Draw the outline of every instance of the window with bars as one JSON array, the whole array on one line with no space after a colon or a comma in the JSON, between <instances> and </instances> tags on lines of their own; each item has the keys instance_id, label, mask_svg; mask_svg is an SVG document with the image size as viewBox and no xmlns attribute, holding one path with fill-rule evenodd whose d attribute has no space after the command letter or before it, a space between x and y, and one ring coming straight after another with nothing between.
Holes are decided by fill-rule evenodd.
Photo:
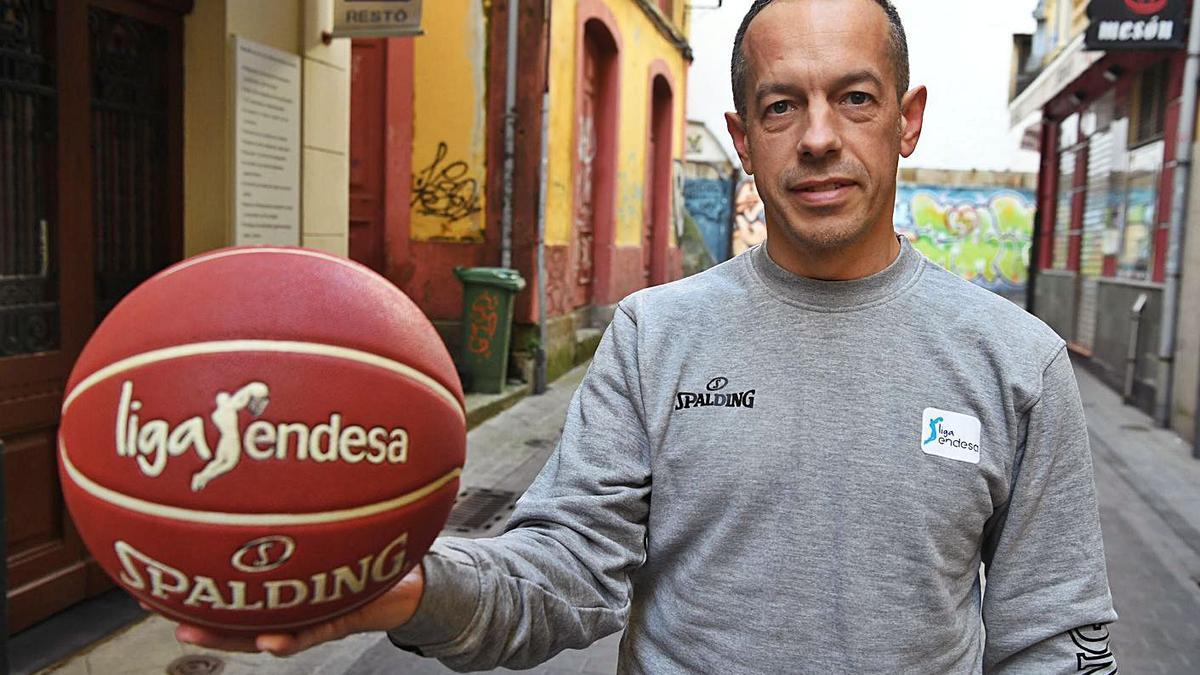
<instances>
[{"instance_id":1,"label":"window with bars","mask_svg":"<svg viewBox=\"0 0 1200 675\"><path fill-rule=\"evenodd\" d=\"M0 104L0 357L49 351L59 348L60 320L57 262L56 208L56 162L57 94L53 59L55 40L53 15L39 2L8 0L0 4Z\"/></svg>"},{"instance_id":2,"label":"window with bars","mask_svg":"<svg viewBox=\"0 0 1200 675\"><path fill-rule=\"evenodd\" d=\"M1157 207L1163 155L1165 147L1163 139L1130 150L1125 199L1125 216L1120 235L1120 250L1117 261L1117 276L1131 279L1150 280L1154 262L1154 233L1158 220Z\"/></svg>"},{"instance_id":3,"label":"window with bars","mask_svg":"<svg viewBox=\"0 0 1200 675\"><path fill-rule=\"evenodd\" d=\"M1133 147L1162 137L1164 132L1167 91L1168 62L1164 60L1143 70L1138 76L1133 94L1132 116L1134 120L1130 133L1129 146Z\"/></svg>"},{"instance_id":4,"label":"window with bars","mask_svg":"<svg viewBox=\"0 0 1200 675\"><path fill-rule=\"evenodd\" d=\"M1076 153L1070 149L1061 153L1059 159L1059 171L1056 201L1056 208L1052 250L1051 267L1058 270L1066 270L1068 266L1070 230L1072 226L1072 204L1074 192L1073 185L1075 171Z\"/></svg>"}]
</instances>

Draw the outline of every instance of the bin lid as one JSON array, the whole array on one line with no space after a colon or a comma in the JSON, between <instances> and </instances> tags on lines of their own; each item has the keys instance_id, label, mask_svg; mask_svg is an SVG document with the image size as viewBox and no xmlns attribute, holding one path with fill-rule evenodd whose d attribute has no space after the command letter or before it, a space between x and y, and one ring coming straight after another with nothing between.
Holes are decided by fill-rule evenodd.
<instances>
[{"instance_id":1,"label":"bin lid","mask_svg":"<svg viewBox=\"0 0 1200 675\"><path fill-rule=\"evenodd\" d=\"M526 282L516 270L496 267L476 267L472 268L456 267L453 273L465 284L474 284L501 288L513 291L521 291L525 286Z\"/></svg>"}]
</instances>

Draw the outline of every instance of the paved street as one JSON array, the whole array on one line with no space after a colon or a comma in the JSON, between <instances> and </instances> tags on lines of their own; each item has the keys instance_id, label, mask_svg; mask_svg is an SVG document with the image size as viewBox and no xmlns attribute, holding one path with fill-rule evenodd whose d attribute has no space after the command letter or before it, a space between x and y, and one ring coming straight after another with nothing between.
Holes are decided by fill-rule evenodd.
<instances>
[{"instance_id":1,"label":"paved street","mask_svg":"<svg viewBox=\"0 0 1200 675\"><path fill-rule=\"evenodd\" d=\"M1123 673L1200 673L1200 460L1191 459L1191 447L1172 433L1154 427L1150 418L1121 404L1117 394L1077 368L1090 429L1110 583L1119 620L1113 627L1114 648Z\"/></svg>"},{"instance_id":2,"label":"paved street","mask_svg":"<svg viewBox=\"0 0 1200 675\"><path fill-rule=\"evenodd\" d=\"M1112 633L1123 673L1200 673L1200 461L1190 458L1190 447L1169 432L1154 428L1148 417L1121 405L1118 396L1086 372L1077 370L1090 425L1110 578L1120 619ZM569 397L584 373L581 367L558 381L544 397L529 397L471 432L463 486L524 491L554 446ZM434 674L452 672L437 663L396 650L380 635L357 636L284 661L261 655L223 655L226 675L310 675ZM151 617L53 671L60 675L161 675L169 662L185 653L202 653L179 645L172 639L170 623ZM526 672L546 675L614 673L619 635L613 635L585 650L565 652L542 666ZM483 536L503 526L497 521Z\"/></svg>"}]
</instances>

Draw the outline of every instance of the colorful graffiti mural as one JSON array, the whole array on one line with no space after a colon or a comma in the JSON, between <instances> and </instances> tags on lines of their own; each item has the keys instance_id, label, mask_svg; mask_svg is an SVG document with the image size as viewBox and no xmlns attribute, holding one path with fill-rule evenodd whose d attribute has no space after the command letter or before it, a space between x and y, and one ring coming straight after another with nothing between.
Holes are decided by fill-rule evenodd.
<instances>
[{"instance_id":1,"label":"colorful graffiti mural","mask_svg":"<svg viewBox=\"0 0 1200 675\"><path fill-rule=\"evenodd\" d=\"M928 259L966 279L1007 297L1023 295L1027 280L1034 219L1034 194L1028 191L979 187L948 187L917 185L898 186L894 219L895 229L905 235Z\"/></svg>"},{"instance_id":2,"label":"colorful graffiti mural","mask_svg":"<svg viewBox=\"0 0 1200 675\"><path fill-rule=\"evenodd\" d=\"M712 259L717 262L725 260L729 257L730 238L731 180L716 178L689 178L684 183L683 190L685 208L697 225L702 235L704 243Z\"/></svg>"},{"instance_id":3,"label":"colorful graffiti mural","mask_svg":"<svg viewBox=\"0 0 1200 675\"><path fill-rule=\"evenodd\" d=\"M893 220L896 230L908 238L926 257L961 277L1019 302L1026 289L1035 210L1032 191L1001 188L922 185L899 185ZM735 214L732 238L732 254L737 255L766 239L765 213L753 180L747 180L739 188L735 202Z\"/></svg>"}]
</instances>

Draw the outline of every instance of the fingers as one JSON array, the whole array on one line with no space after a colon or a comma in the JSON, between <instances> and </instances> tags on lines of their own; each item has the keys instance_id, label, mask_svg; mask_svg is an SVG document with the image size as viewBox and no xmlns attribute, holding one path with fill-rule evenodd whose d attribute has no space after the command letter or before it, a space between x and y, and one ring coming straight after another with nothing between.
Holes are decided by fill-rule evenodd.
<instances>
[{"instance_id":1,"label":"fingers","mask_svg":"<svg viewBox=\"0 0 1200 675\"><path fill-rule=\"evenodd\" d=\"M240 636L220 634L195 626L184 624L177 626L175 633L177 639L181 642L218 650L251 653L268 652L277 657L287 657L323 643L343 638L354 631L353 624L342 617L310 628L296 635L279 633L266 633L255 636Z\"/></svg>"},{"instance_id":2,"label":"fingers","mask_svg":"<svg viewBox=\"0 0 1200 675\"><path fill-rule=\"evenodd\" d=\"M236 636L219 634L194 626L183 624L176 627L175 635L178 641L203 647L225 651L249 652L253 653L260 651L253 636Z\"/></svg>"},{"instance_id":3,"label":"fingers","mask_svg":"<svg viewBox=\"0 0 1200 675\"><path fill-rule=\"evenodd\" d=\"M277 657L287 657L302 651L313 645L300 642L297 636L285 634L264 634L258 636L255 643L256 651L267 652Z\"/></svg>"},{"instance_id":4,"label":"fingers","mask_svg":"<svg viewBox=\"0 0 1200 675\"><path fill-rule=\"evenodd\" d=\"M266 652L278 657L290 656L323 643L341 639L355 633L387 629L407 622L416 610L422 596L424 585L423 568L417 564L410 572L380 597L350 613L311 627L296 634L266 633L255 636L237 636L221 634L192 625L182 624L176 628L176 637L181 642L219 650L255 653Z\"/></svg>"},{"instance_id":5,"label":"fingers","mask_svg":"<svg viewBox=\"0 0 1200 675\"><path fill-rule=\"evenodd\" d=\"M294 635L284 634L265 634L258 636L256 645L259 650L268 652L278 657L286 657L311 648L317 645L343 638L355 632L352 623L343 618L339 618L310 628Z\"/></svg>"}]
</instances>

